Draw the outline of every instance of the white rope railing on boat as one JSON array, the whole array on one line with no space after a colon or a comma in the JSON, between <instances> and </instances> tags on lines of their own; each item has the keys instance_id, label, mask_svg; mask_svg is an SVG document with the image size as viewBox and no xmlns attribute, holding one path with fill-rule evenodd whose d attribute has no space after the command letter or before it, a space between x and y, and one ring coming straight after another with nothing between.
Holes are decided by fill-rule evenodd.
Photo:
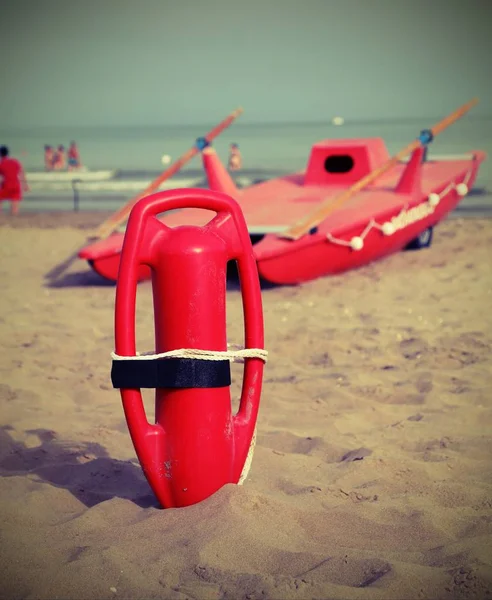
<instances>
[{"instance_id":1,"label":"white rope railing on boat","mask_svg":"<svg viewBox=\"0 0 492 600\"><path fill-rule=\"evenodd\" d=\"M397 231L432 214L442 199L450 192L455 189L459 196L464 197L469 191L468 185L474 169L469 169L461 183L452 182L438 194L434 192L429 194L427 201L411 208L406 204L398 214L382 224L378 223L372 218L359 236L354 236L350 240L346 240L334 237L330 232L326 234L327 241L339 245L349 247L353 250L358 251L364 247L364 240L373 228L382 232L386 236L392 235Z\"/></svg>"}]
</instances>

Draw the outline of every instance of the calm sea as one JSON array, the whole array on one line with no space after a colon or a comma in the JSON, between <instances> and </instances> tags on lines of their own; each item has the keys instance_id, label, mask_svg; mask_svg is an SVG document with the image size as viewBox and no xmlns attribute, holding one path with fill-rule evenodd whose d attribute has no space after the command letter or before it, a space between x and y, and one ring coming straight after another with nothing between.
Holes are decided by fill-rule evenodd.
<instances>
[{"instance_id":1,"label":"calm sea","mask_svg":"<svg viewBox=\"0 0 492 600\"><path fill-rule=\"evenodd\" d=\"M91 171L113 169L117 172L109 181L79 183L80 210L114 209L140 191L165 168L161 161L163 155L169 155L173 161L186 152L197 137L205 135L213 125L200 127L181 126L129 127L41 128L25 131L0 129L0 143L8 145L13 155L21 159L27 172L43 170L43 144L67 146L72 139L78 143L83 164ZM239 120L221 134L213 144L220 157L226 163L229 143L238 142L243 158L243 171L237 175L239 182L246 185L257 179L264 179L305 168L311 145L323 139L382 137L385 141L390 154L394 154L418 136L421 129L431 126L440 119L427 120L348 122L339 127L330 123L268 124L257 125L243 124ZM485 150L492 158L492 119L467 116L450 127L434 140L430 149L430 154L462 154L478 149ZM32 191L26 195L25 210L71 210L73 194L71 181L63 182L38 182L31 184ZM168 187L188 185L204 185L204 178L199 155L168 183ZM492 159L483 163L475 187L492 191Z\"/></svg>"}]
</instances>

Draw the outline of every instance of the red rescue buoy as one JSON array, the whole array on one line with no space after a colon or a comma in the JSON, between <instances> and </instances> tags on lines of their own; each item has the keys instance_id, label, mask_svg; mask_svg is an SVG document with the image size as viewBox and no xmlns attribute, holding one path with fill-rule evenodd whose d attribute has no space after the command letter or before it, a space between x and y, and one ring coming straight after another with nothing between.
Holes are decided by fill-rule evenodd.
<instances>
[{"instance_id":1,"label":"red rescue buoy","mask_svg":"<svg viewBox=\"0 0 492 600\"><path fill-rule=\"evenodd\" d=\"M226 194L200 189L183 189L156 193L140 200L130 214L122 249L115 299L115 351L113 355L112 378L114 387L119 388L130 434L142 468L158 500L163 507L183 507L200 502L228 483L239 483L250 462L260 398L265 358L262 304L258 272L246 224L239 204ZM232 415L230 388L230 357L237 353L227 352L226 317L226 269L229 260L237 260L243 302L245 337L243 384L238 412ZM135 314L138 273L141 265L148 265L152 273L155 331L155 355L136 355ZM168 210L198 208L216 212L215 216L203 227L191 226L169 227L156 218ZM155 405L155 425L148 422L142 399L141 388L156 388Z\"/></svg>"}]
</instances>

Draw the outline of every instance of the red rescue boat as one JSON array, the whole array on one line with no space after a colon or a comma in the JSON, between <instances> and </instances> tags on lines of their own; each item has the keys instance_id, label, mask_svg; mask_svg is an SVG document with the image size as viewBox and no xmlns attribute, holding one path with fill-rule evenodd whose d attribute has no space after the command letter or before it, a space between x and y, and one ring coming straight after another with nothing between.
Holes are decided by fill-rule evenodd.
<instances>
[{"instance_id":1,"label":"red rescue boat","mask_svg":"<svg viewBox=\"0 0 492 600\"><path fill-rule=\"evenodd\" d=\"M201 151L210 189L229 194L239 202L245 217L260 275L264 279L277 284L297 284L323 276L339 273L361 266L407 247L421 248L430 245L434 226L452 211L473 186L481 163L486 157L485 153L477 150L461 157L443 157L426 159L427 145L434 135L450 124L450 116L432 130L422 132L421 137L404 150L413 150L408 162L398 159L402 152L391 159L382 138L324 140L313 145L305 171L282 177L239 190L210 145ZM107 279L116 281L123 238L122 232L85 247L78 256L87 260L95 271ZM203 225L210 217L197 209L186 209L161 218L169 227L185 224ZM139 280L150 278L150 269L141 266Z\"/></svg>"}]
</instances>

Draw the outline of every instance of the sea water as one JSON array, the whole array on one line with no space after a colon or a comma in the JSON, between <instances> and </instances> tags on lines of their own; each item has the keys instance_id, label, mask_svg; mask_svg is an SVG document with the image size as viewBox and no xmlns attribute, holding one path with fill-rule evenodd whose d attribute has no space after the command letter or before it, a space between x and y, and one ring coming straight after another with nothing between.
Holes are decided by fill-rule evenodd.
<instances>
[{"instance_id":1,"label":"sea water","mask_svg":"<svg viewBox=\"0 0 492 600\"><path fill-rule=\"evenodd\" d=\"M42 171L44 166L43 149L45 144L68 146L73 139L77 142L83 164L91 171L114 169L116 174L110 180L81 182L76 185L80 210L113 210L141 191L167 167L162 164L162 155L170 155L172 163L187 151L198 137L205 135L215 124L199 126L111 127L35 128L28 130L14 130L0 129L0 143L8 145L12 155L21 160L27 173L34 171ZM305 123L248 124L237 121L214 140L213 145L223 162L227 162L229 143L238 143L243 159L243 169L234 175L240 185L247 185L255 181L305 169L312 144L324 139L382 137L392 156L417 137L421 129L431 126L440 118L430 118L425 120L377 121L355 121L336 126L330 122ZM492 118L479 118L468 115L448 128L432 141L429 154L463 154L475 150L484 150L491 158L482 164L475 186L476 190L492 192ZM74 190L71 180L63 182L55 181L33 182L23 205L23 210L72 210ZM200 157L196 156L164 187L206 186Z\"/></svg>"}]
</instances>

